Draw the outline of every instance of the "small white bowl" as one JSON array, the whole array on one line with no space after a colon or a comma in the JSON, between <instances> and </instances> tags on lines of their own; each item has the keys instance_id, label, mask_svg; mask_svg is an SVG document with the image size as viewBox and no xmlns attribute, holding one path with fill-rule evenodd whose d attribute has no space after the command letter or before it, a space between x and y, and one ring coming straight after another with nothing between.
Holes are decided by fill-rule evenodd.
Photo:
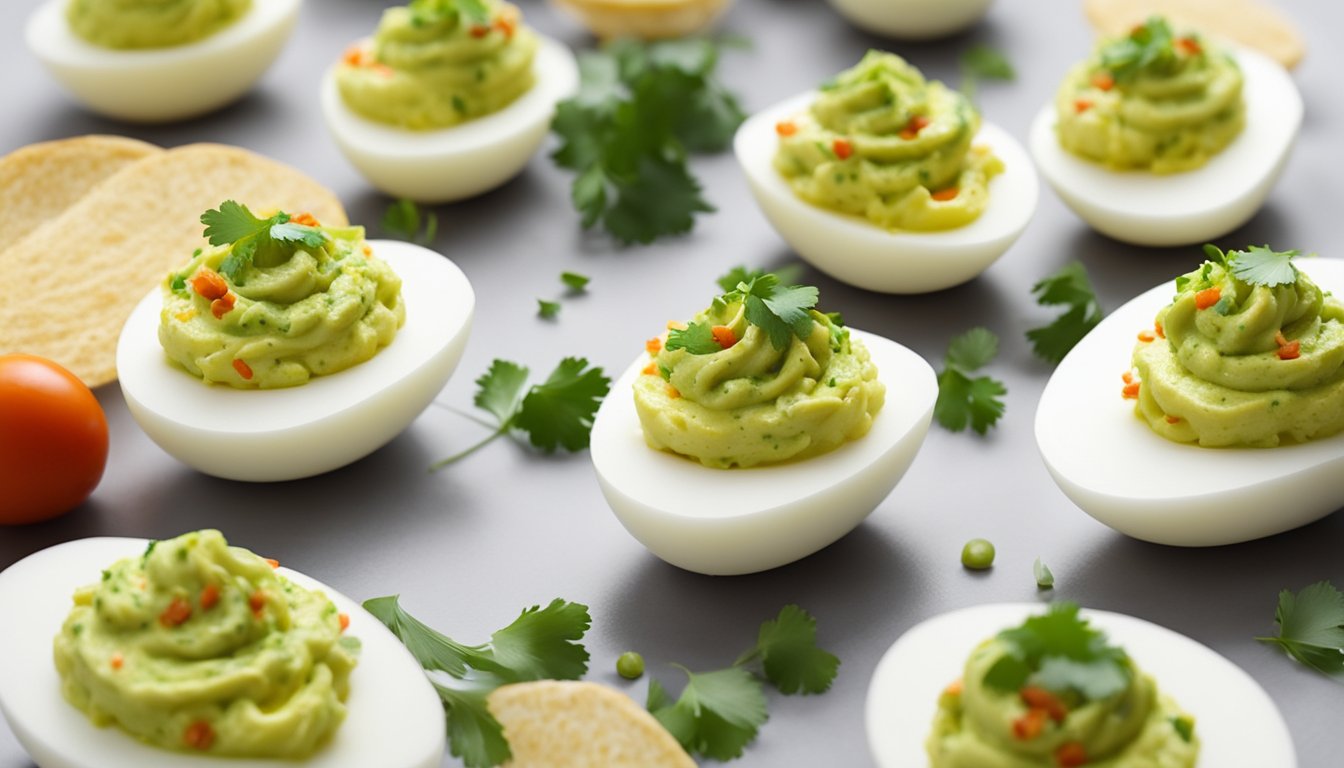
<instances>
[{"instance_id":1,"label":"small white bowl","mask_svg":"<svg viewBox=\"0 0 1344 768\"><path fill-rule=\"evenodd\" d=\"M443 388L459 362L469 335L476 297L461 270L437 252L398 241L371 241L376 256L386 261L400 277L407 318L391 344L379 350L370 360L331 375L315 377L301 386L268 390L241 390L222 385L207 385L170 362L157 339L163 296L156 286L136 307L123 327L117 350L118 377L129 411L143 430L169 454L206 474L243 481L280 481L312 476L344 466L376 450L409 426Z\"/></svg>"},{"instance_id":2,"label":"small white bowl","mask_svg":"<svg viewBox=\"0 0 1344 768\"><path fill-rule=\"evenodd\" d=\"M757 203L776 230L802 258L837 280L872 291L903 294L934 292L963 283L981 274L1017 240L1034 214L1040 186L1031 160L1018 142L997 126L983 123L975 143L988 145L1005 164L1005 172L989 181L989 201L983 213L974 221L959 228L932 232L888 231L860 217L821 208L801 199L772 165L779 143L775 125L806 110L818 95L809 91L754 114L738 129L733 146Z\"/></svg>"},{"instance_id":3,"label":"small white bowl","mask_svg":"<svg viewBox=\"0 0 1344 768\"><path fill-rule=\"evenodd\" d=\"M930 364L906 347L877 335L851 329L852 337L864 342L887 390L884 404L867 434L828 453L794 462L744 469L712 469L684 457L648 447L633 402L633 386L649 359L642 355L614 384L596 416L591 436L591 454L600 487L618 519L635 538L661 559L686 570L713 575L736 575L766 570L798 560L831 544L858 526L889 495L915 458L930 424L938 387Z\"/></svg>"},{"instance_id":4,"label":"small white bowl","mask_svg":"<svg viewBox=\"0 0 1344 768\"><path fill-rule=\"evenodd\" d=\"M468 198L496 188L519 173L535 153L548 132L557 103L576 93L579 82L577 62L567 46L538 34L539 44L534 62L535 85L516 100L499 111L445 129L414 131L372 121L350 110L339 93L334 67L327 71L321 86L321 107L327 126L341 151L369 182L388 195L424 203L442 203Z\"/></svg>"},{"instance_id":5,"label":"small white bowl","mask_svg":"<svg viewBox=\"0 0 1344 768\"><path fill-rule=\"evenodd\" d=\"M829 0L830 4L843 16L853 24L872 33L903 40L925 40L948 36L971 26L986 14L992 0Z\"/></svg>"},{"instance_id":6,"label":"small white bowl","mask_svg":"<svg viewBox=\"0 0 1344 768\"><path fill-rule=\"evenodd\" d=\"M1303 101L1290 76L1277 62L1257 52L1240 48L1231 50L1243 70L1246 125L1238 137L1200 168L1180 173L1156 174L1146 171L1115 171L1071 154L1060 146L1055 129L1057 114L1053 101L1041 110L1031 126L1030 147L1041 172L1060 198L1095 230L1117 240L1142 246L1175 246L1209 242L1243 225L1260 209L1282 171L1296 139L1303 117Z\"/></svg>"},{"instance_id":7,"label":"small white bowl","mask_svg":"<svg viewBox=\"0 0 1344 768\"><path fill-rule=\"evenodd\" d=\"M1121 398L1121 374L1129 369L1138 331L1152 328L1157 311L1170 302L1175 291L1170 280L1138 296L1105 318L1059 364L1042 393L1035 419L1036 441L1047 468L1064 493L1085 512L1111 528L1138 539L1176 546L1214 546L1246 541L1286 531L1320 519L1344 506L1344 433L1304 443L1267 448L1207 448L1170 441L1155 433L1134 411L1134 401ZM1344 295L1344 260L1303 258L1295 261L1324 290Z\"/></svg>"},{"instance_id":8,"label":"small white bowl","mask_svg":"<svg viewBox=\"0 0 1344 768\"><path fill-rule=\"evenodd\" d=\"M123 120L148 123L172 121L201 115L235 101L251 88L281 52L297 21L302 0L255 0L246 15L211 36L191 43L165 48L124 50L104 48L89 43L73 33L64 15L68 0L49 0L30 16L24 33L28 47L48 70L77 100L96 113Z\"/></svg>"}]
</instances>

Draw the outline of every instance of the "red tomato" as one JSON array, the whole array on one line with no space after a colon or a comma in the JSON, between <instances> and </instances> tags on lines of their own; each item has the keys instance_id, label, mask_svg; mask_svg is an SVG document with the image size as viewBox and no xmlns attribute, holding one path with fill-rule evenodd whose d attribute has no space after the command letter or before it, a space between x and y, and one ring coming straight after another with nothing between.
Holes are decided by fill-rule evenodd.
<instances>
[{"instance_id":1,"label":"red tomato","mask_svg":"<svg viewBox=\"0 0 1344 768\"><path fill-rule=\"evenodd\" d=\"M105 467L108 450L108 432L105 416L95 396L76 376L55 362L29 354L0 355L0 525L30 523L52 518L78 506L97 486Z\"/></svg>"}]
</instances>

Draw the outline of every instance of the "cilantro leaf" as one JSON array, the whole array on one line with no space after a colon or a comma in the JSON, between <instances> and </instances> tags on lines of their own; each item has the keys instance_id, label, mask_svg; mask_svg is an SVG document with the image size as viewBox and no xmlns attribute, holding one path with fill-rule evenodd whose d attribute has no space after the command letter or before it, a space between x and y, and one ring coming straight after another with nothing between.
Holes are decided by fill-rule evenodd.
<instances>
[{"instance_id":1,"label":"cilantro leaf","mask_svg":"<svg viewBox=\"0 0 1344 768\"><path fill-rule=\"evenodd\" d=\"M490 18L489 9L484 0L412 0L409 4L412 26L419 27L438 22L448 17L457 16L468 25L481 26L489 24Z\"/></svg>"},{"instance_id":2,"label":"cilantro leaf","mask_svg":"<svg viewBox=\"0 0 1344 768\"><path fill-rule=\"evenodd\" d=\"M988 376L971 378L968 374L988 364L997 354L998 340L996 335L984 328L976 327L950 341L943 371L938 374L938 394L934 408L934 418L945 428L954 432L960 432L969 426L983 436L1004 414L1005 405L999 398L1007 393L1006 387L1000 381Z\"/></svg>"},{"instance_id":3,"label":"cilantro leaf","mask_svg":"<svg viewBox=\"0 0 1344 768\"><path fill-rule=\"evenodd\" d=\"M1252 246L1243 251L1231 251L1226 254L1226 260L1234 276L1243 281L1250 284L1270 287L1294 283L1298 278L1297 269L1291 260L1301 254L1297 249L1278 253L1266 246Z\"/></svg>"},{"instance_id":4,"label":"cilantro leaf","mask_svg":"<svg viewBox=\"0 0 1344 768\"><path fill-rule=\"evenodd\" d=\"M712 327L709 323L691 322L684 330L678 329L673 329L669 331L665 346L667 350L686 349L691 355L702 355L720 352L724 349L715 339L712 332Z\"/></svg>"},{"instance_id":5,"label":"cilantro leaf","mask_svg":"<svg viewBox=\"0 0 1344 768\"><path fill-rule=\"evenodd\" d=\"M199 220L206 225L204 235L212 245L217 246L234 243L259 235L273 223L272 219L263 220L256 218L249 209L233 200L225 200L218 208L206 211ZM281 214L280 221L287 221L288 217Z\"/></svg>"},{"instance_id":6,"label":"cilantro leaf","mask_svg":"<svg viewBox=\"0 0 1344 768\"><path fill-rule=\"evenodd\" d=\"M545 319L550 319L556 317L560 310L561 306L558 302L541 299L537 299L538 307L538 315Z\"/></svg>"},{"instance_id":7,"label":"cilantro leaf","mask_svg":"<svg viewBox=\"0 0 1344 768\"><path fill-rule=\"evenodd\" d=\"M1027 331L1026 336L1031 341L1034 353L1051 362L1058 364L1072 348L1100 322L1103 316L1085 268L1080 262L1074 261L1034 285L1032 291L1037 297L1037 303L1043 306L1068 306L1068 310L1049 325Z\"/></svg>"},{"instance_id":8,"label":"cilantro leaf","mask_svg":"<svg viewBox=\"0 0 1344 768\"><path fill-rule=\"evenodd\" d=\"M1304 665L1344 683L1344 595L1326 580L1305 587L1295 595L1287 590L1281 591L1275 617L1279 629L1276 637L1257 637L1258 641L1277 646Z\"/></svg>"},{"instance_id":9,"label":"cilantro leaf","mask_svg":"<svg viewBox=\"0 0 1344 768\"><path fill-rule=\"evenodd\" d=\"M563 271L560 276L561 281L572 291L577 292L584 292L591 279L590 277L575 272Z\"/></svg>"},{"instance_id":10,"label":"cilantro leaf","mask_svg":"<svg viewBox=\"0 0 1344 768\"><path fill-rule=\"evenodd\" d=\"M749 283L767 274L773 274L780 284L793 284L800 278L802 269L796 264L788 264L777 270L770 272L756 268L748 268L742 265L735 266L723 275L716 279L716 283L725 294L735 291L741 283Z\"/></svg>"},{"instance_id":11,"label":"cilantro leaf","mask_svg":"<svg viewBox=\"0 0 1344 768\"><path fill-rule=\"evenodd\" d=\"M998 350L998 337L984 327L976 327L953 339L948 348L946 362L964 372L973 372L988 364L996 357Z\"/></svg>"},{"instance_id":12,"label":"cilantro leaf","mask_svg":"<svg viewBox=\"0 0 1344 768\"><path fill-rule=\"evenodd\" d=\"M474 400L474 405L491 413L502 423L511 419L519 404L523 387L526 382L529 372L528 368L506 360L495 359L486 373L476 380L478 390Z\"/></svg>"},{"instance_id":13,"label":"cilantro leaf","mask_svg":"<svg viewBox=\"0 0 1344 768\"><path fill-rule=\"evenodd\" d=\"M680 697L674 704L666 704L667 698L660 685L658 697L654 698L654 680L650 685L651 703L663 703L662 707L650 711L688 751L716 760L728 760L740 757L746 745L753 740L768 717L764 692L760 681L748 671L739 667L731 667L711 672L695 673L682 667L689 679Z\"/></svg>"},{"instance_id":14,"label":"cilantro leaf","mask_svg":"<svg viewBox=\"0 0 1344 768\"><path fill-rule=\"evenodd\" d=\"M247 207L232 200L225 200L218 208L205 211L199 220L206 225L204 235L213 246L231 245L230 253L220 265L219 272L232 280L236 279L240 270L250 263L259 262L268 265L281 264L298 246L321 247L330 237L320 228L291 222L288 214L280 211L267 219L258 219Z\"/></svg>"},{"instance_id":15,"label":"cilantro leaf","mask_svg":"<svg viewBox=\"0 0 1344 768\"><path fill-rule=\"evenodd\" d=\"M385 212L381 221L381 227L386 233L407 241L422 243L432 242L437 234L438 224L437 215L431 211L423 214L416 202L403 198L389 205ZM422 233L421 226L422 218L425 226Z\"/></svg>"},{"instance_id":16,"label":"cilantro leaf","mask_svg":"<svg viewBox=\"0 0 1344 768\"><path fill-rule=\"evenodd\" d=\"M577 679L587 671L588 653L579 642L592 623L586 606L555 599L544 608L536 606L524 610L514 622L492 634L489 644L465 646L423 624L400 607L398 596L389 596L367 600L363 606L391 630L427 672L443 704L452 755L460 757L469 768L487 768L507 762L512 756L501 726L489 711L485 700L491 691L505 684L542 679Z\"/></svg>"},{"instance_id":17,"label":"cilantro leaf","mask_svg":"<svg viewBox=\"0 0 1344 768\"><path fill-rule=\"evenodd\" d=\"M787 347L792 335L804 339L812 332L814 321L809 311L816 305L819 295L816 287L796 285L785 287L781 286L778 276L771 273L763 273L744 283L740 283L736 289L718 298L718 302L743 301L744 313L748 322L761 328L769 337L773 347L781 350Z\"/></svg>"},{"instance_id":18,"label":"cilantro leaf","mask_svg":"<svg viewBox=\"0 0 1344 768\"><path fill-rule=\"evenodd\" d=\"M1131 81L1143 72L1164 73L1174 70L1178 62L1175 45L1175 37L1168 22L1160 16L1152 16L1143 24L1135 27L1128 36L1110 42L1103 46L1099 52L1101 66L1109 71L1118 82Z\"/></svg>"},{"instance_id":19,"label":"cilantro leaf","mask_svg":"<svg viewBox=\"0 0 1344 768\"><path fill-rule=\"evenodd\" d=\"M816 646L816 620L798 605L785 605L776 619L764 622L760 629L756 646L739 660L739 665L755 658L761 659L766 677L780 692L787 694L799 693L814 694L825 692L833 682L840 662L838 657Z\"/></svg>"},{"instance_id":20,"label":"cilantro leaf","mask_svg":"<svg viewBox=\"0 0 1344 768\"><path fill-rule=\"evenodd\" d=\"M1132 673L1123 649L1108 644L1106 636L1081 617L1076 603L1052 603L1045 614L1029 617L1022 625L1000 632L997 638L1009 652L992 666L984 678L985 685L1001 690L1016 692L1029 683L1056 692L1075 691L1089 700L1102 699L1124 690Z\"/></svg>"}]
</instances>

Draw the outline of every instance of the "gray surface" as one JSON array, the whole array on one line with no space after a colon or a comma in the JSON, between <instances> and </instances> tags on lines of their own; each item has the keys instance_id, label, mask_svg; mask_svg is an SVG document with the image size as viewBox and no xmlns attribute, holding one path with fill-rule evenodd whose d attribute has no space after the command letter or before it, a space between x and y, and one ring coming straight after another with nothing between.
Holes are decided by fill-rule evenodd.
<instances>
[{"instance_id":1,"label":"gray surface","mask_svg":"<svg viewBox=\"0 0 1344 768\"><path fill-rule=\"evenodd\" d=\"M951 335L984 323L1002 336L1003 352L991 371L1009 385L1007 416L986 439L934 429L906 478L865 524L837 545L792 566L753 576L714 579L683 572L658 561L626 534L605 506L585 454L544 458L503 440L437 476L424 473L429 462L469 445L483 430L450 408L468 408L475 378L495 356L520 360L544 374L562 354L583 354L614 372L623 369L658 328L703 306L715 276L736 262L773 267L793 259L754 206L730 154L695 161L718 213L701 219L694 235L624 252L579 231L567 198L569 179L540 154L517 180L477 200L438 209L443 226L436 247L465 269L479 296L475 333L456 376L433 407L390 445L351 467L311 480L271 485L236 484L198 475L162 453L132 422L115 385L98 391L111 423L111 455L104 481L84 508L46 525L0 530L0 567L61 540L94 535L169 536L206 525L360 599L394 592L431 624L465 641L483 639L525 607L560 596L592 606L592 679L620 684L612 669L619 652L638 648L660 679L679 687L671 660L702 670L729 663L782 604L796 600L819 618L821 642L844 660L834 690L818 698L770 697L771 719L739 766L870 765L861 715L868 679L881 654L906 628L936 613L979 603L1038 599L1030 564L1040 554L1058 576L1055 596L1156 621L1207 644L1248 670L1276 700L1290 725L1303 768L1340 765L1339 685L1301 669L1250 638L1270 632L1277 592L1327 578L1344 587L1341 515L1268 540L1214 549L1176 549L1136 542L1099 525L1069 502L1049 479L1034 445L1031 421L1050 368L1032 357L1021 332L1051 317L1028 296L1031 283L1073 258L1088 265L1107 309L1189 267L1196 252L1134 249L1094 235L1045 188L1035 219L1017 245L979 280L944 293L904 298L863 293L809 271L828 309L842 310L850 324L890 336L937 362ZM316 83L347 42L371 30L382 5L374 0L312 0L290 47L249 98L223 113L171 127L144 128L103 121L76 108L25 52L18 22L36 2L8 0L0 33L1 152L35 141L92 132L122 133L169 145L205 140L231 142L289 161L339 192L355 222L376 223L385 204L340 156L319 122ZM1311 54L1295 75L1309 107L1300 144L1266 209L1224 245L1266 242L1338 256L1339 151L1341 50L1329 32L1344 23L1344 11L1318 0L1282 2L1307 31ZM957 52L981 40L1006 49L1019 69L1017 83L983 87L982 110L1020 139L1068 64L1084 54L1090 40L1077 2L1001 0L973 32L936 45L890 45L933 76L955 81ZM877 40L856 32L819 0L739 0L724 28L753 37L756 49L727 55L723 75L754 110L802 90L851 64ZM588 296L566 301L557 323L535 319L535 298L561 294L557 274L566 268L594 276ZM999 546L997 566L984 576L961 570L957 552L970 536L987 536ZM577 28L534 0L523 5L533 24L575 45L587 42ZM5 726L0 725L0 768L29 765Z\"/></svg>"}]
</instances>

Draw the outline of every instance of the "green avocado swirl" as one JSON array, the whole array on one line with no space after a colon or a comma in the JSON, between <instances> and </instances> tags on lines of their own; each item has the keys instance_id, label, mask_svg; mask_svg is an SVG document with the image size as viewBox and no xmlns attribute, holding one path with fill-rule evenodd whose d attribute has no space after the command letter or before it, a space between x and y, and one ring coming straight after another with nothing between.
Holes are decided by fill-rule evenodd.
<instances>
[{"instance_id":1,"label":"green avocado swirl","mask_svg":"<svg viewBox=\"0 0 1344 768\"><path fill-rule=\"evenodd\" d=\"M337 86L346 106L362 116L375 121L413 130L443 129L501 110L533 87L535 80L533 64L539 40L532 30L520 24L517 7L505 2L486 0L490 21L482 25L465 17L456 4L445 0L413 0L409 6L389 8L384 13L371 45L353 47L336 70Z\"/></svg>"},{"instance_id":2,"label":"green avocado swirl","mask_svg":"<svg viewBox=\"0 0 1344 768\"><path fill-rule=\"evenodd\" d=\"M251 9L253 0L70 0L66 10L66 17L72 31L81 38L97 46L115 49L142 49L170 47L194 42L212 35L241 18Z\"/></svg>"},{"instance_id":3,"label":"green avocado swirl","mask_svg":"<svg viewBox=\"0 0 1344 768\"><path fill-rule=\"evenodd\" d=\"M306 758L327 742L345 717L350 674L356 663L351 640L342 641L343 621L335 605L321 593L308 591L277 574L268 562L247 550L229 546L219 531L205 530L151 544L146 554L117 561L104 571L101 581L76 591L75 605L54 642L54 657L65 698L100 726L114 723L138 739L162 748L236 757Z\"/></svg>"},{"instance_id":4,"label":"green avocado swirl","mask_svg":"<svg viewBox=\"0 0 1344 768\"><path fill-rule=\"evenodd\" d=\"M941 230L962 226L978 218L988 202L988 180L1003 171L1003 163L985 148L971 145L980 127L980 116L966 97L938 82L927 82L919 71L897 55L870 50L856 66L843 72L823 86L809 110L777 126L781 141L773 165L801 198L815 205L863 217L883 228L918 231Z\"/></svg>"},{"instance_id":5,"label":"green avocado swirl","mask_svg":"<svg viewBox=\"0 0 1344 768\"><path fill-rule=\"evenodd\" d=\"M718 468L748 467L816 456L866 434L884 401L885 391L865 346L824 314L810 310L811 330L802 337L792 333L783 348L776 347L762 328L748 322L743 302L717 302L691 321L729 329L732 345L696 355L689 350L661 348L634 387L636 409L648 446L697 459L704 466Z\"/></svg>"},{"instance_id":6,"label":"green avocado swirl","mask_svg":"<svg viewBox=\"0 0 1344 768\"><path fill-rule=\"evenodd\" d=\"M1088 59L1071 68L1056 94L1057 132L1061 146L1071 153L1117 170L1144 169L1157 173L1174 173L1198 168L1223 149L1244 129L1246 105L1242 94L1243 76L1233 57L1195 33L1177 37L1166 20L1156 16L1126 36L1102 42Z\"/></svg>"},{"instance_id":7,"label":"green avocado swirl","mask_svg":"<svg viewBox=\"0 0 1344 768\"><path fill-rule=\"evenodd\" d=\"M1273 447L1285 440L1300 442L1344 431L1344 303L1323 293L1311 279L1293 266L1296 281L1271 286L1252 284L1238 278L1228 264L1211 262L1179 279L1179 292L1171 304L1159 311L1156 322L1167 338L1139 342L1132 357L1140 382L1136 410L1160 435L1179 442L1196 442L1205 447L1241 446Z\"/></svg>"}]
</instances>

